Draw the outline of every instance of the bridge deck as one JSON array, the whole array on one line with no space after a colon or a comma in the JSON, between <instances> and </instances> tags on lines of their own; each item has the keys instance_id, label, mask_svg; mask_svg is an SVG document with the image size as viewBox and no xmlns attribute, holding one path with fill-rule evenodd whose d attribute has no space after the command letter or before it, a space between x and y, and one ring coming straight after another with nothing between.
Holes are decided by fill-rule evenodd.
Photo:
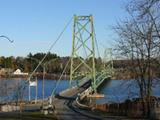
<instances>
[{"instance_id":1,"label":"bridge deck","mask_svg":"<svg viewBox=\"0 0 160 120\"><path fill-rule=\"evenodd\" d=\"M83 91L84 90L83 86L82 88L75 87L75 88L68 89L68 90L62 93L58 96L55 97L57 98L55 98L53 103L55 106L57 113L58 114L56 114L59 120L84 120L89 119L87 120L92 120L96 119L99 120L101 119L97 117L87 113L88 112L84 113L83 114L83 110L78 109L75 104L74 99L76 98L77 94Z\"/></svg>"},{"instance_id":2,"label":"bridge deck","mask_svg":"<svg viewBox=\"0 0 160 120\"><path fill-rule=\"evenodd\" d=\"M75 100L78 96L79 92L81 94L85 91L91 87L91 80L87 80L85 83L78 87L74 87L66 90L62 92L58 95L56 97L54 100L53 104L55 105L56 111L57 112L56 116L57 116L59 120L115 120L119 119L121 120L121 118L118 117L106 115L100 113L95 111L91 111L87 109L82 109L77 106L77 104ZM104 82L101 82L101 83L102 84ZM123 119L125 119L126 118L122 118ZM103 81L105 80L101 80Z\"/></svg>"}]
</instances>

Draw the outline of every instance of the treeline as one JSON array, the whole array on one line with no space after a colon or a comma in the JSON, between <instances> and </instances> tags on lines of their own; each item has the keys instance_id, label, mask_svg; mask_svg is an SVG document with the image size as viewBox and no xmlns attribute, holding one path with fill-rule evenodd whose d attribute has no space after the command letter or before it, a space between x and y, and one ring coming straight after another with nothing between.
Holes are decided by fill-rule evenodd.
<instances>
[{"instance_id":1,"label":"treeline","mask_svg":"<svg viewBox=\"0 0 160 120\"><path fill-rule=\"evenodd\" d=\"M16 57L12 56L8 57L3 57L5 56L0 57L0 68L11 69L9 70L13 72L17 69L20 69L21 71L29 73L33 72L33 71L46 54L47 53L38 53L34 54L30 53L25 57ZM45 72L46 72L50 74L54 73L55 74L61 74L64 69L70 58L71 57L65 56L67 57L61 57L56 54L52 53L48 53L46 57L42 63L35 72L42 73L45 67ZM101 58L97 58L96 60L95 58L96 65L96 69L99 70L103 67L103 64ZM64 73L69 75L70 71L70 63L69 63ZM79 60L75 58L75 65L80 63L80 61ZM91 62L89 61L92 59L89 59L85 61L90 65ZM81 72L81 68L79 71Z\"/></svg>"},{"instance_id":2,"label":"treeline","mask_svg":"<svg viewBox=\"0 0 160 120\"><path fill-rule=\"evenodd\" d=\"M23 72L32 73L33 71L46 54L47 53L38 53L34 54L30 53L25 57L12 57L14 56L7 57L3 57L5 56L0 57L0 66L1 70L4 68L6 70L4 74L4 72L0 72L0 75L3 77L10 76L8 75L12 73L16 70L19 69ZM56 54L52 53L48 53L47 56L42 63L38 68L36 71L40 76L41 78L44 69L45 67L45 72L49 75L48 78L52 77L50 75L50 74L54 74L54 77L52 78L58 77L62 73L68 62L68 65L64 73L65 75L69 75L70 73L70 61L69 63L70 58L69 56L63 57L61 57ZM113 64L114 72L113 79L130 79L134 78L135 73L130 70L131 68L132 70L132 63L137 64L136 66L138 66L137 60L131 61L133 60L126 59L128 60L113 60ZM96 60L95 58L96 71L99 71L105 68L103 67L105 66L101 58L97 58ZM154 59L152 61L154 67L153 72L154 76L160 76L160 70L158 66L160 65L156 61L158 60ZM78 71L84 73L86 69L82 66ZM77 66L80 62L79 60L75 58L75 62L76 61L74 65ZM88 62L86 63L90 66L91 66L91 62L90 59L85 61Z\"/></svg>"},{"instance_id":3,"label":"treeline","mask_svg":"<svg viewBox=\"0 0 160 120\"><path fill-rule=\"evenodd\" d=\"M40 60L44 57L45 53L38 53L34 54L30 53L25 57L16 57L12 56L8 57L3 57L5 56L0 57L0 67L2 68L6 68L14 70L19 69L20 69L25 72L30 72L28 73L32 72L35 67L39 64ZM55 54L49 53L44 61L44 62L48 61L52 59L58 58L60 57ZM40 68L37 70L39 71L42 69Z\"/></svg>"}]
</instances>

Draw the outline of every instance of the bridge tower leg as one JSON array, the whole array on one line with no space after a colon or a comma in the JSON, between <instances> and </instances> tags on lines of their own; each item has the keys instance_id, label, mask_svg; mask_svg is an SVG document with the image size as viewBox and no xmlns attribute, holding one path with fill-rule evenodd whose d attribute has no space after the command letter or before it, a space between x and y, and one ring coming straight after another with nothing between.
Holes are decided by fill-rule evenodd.
<instances>
[{"instance_id":1,"label":"bridge tower leg","mask_svg":"<svg viewBox=\"0 0 160 120\"><path fill-rule=\"evenodd\" d=\"M85 76L87 75L91 77L92 79L92 88L95 93L96 91L96 79L95 74L96 76L95 65L95 43L93 23L93 19L92 15L88 16L76 16L75 14L74 18L73 31L72 49L71 59L70 76L70 85L72 85L72 80L78 79L78 76Z\"/></svg>"},{"instance_id":2,"label":"bridge tower leg","mask_svg":"<svg viewBox=\"0 0 160 120\"><path fill-rule=\"evenodd\" d=\"M109 75L113 75L113 60L112 56L113 58L112 53L112 48L105 48L103 60L104 68L105 71L106 69Z\"/></svg>"}]
</instances>

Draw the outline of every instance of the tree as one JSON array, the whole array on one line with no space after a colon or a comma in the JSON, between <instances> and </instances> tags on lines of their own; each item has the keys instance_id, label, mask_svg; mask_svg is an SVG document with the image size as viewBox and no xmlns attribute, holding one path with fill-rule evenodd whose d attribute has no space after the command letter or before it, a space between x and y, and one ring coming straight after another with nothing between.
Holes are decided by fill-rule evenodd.
<instances>
[{"instance_id":1,"label":"tree","mask_svg":"<svg viewBox=\"0 0 160 120\"><path fill-rule=\"evenodd\" d=\"M127 5L126 9L130 16L127 20L123 20L117 24L114 28L118 36L117 45L117 49L121 56L128 60L131 60L130 65L128 65L128 71L129 69L132 73L133 71L134 78L137 83L139 87L140 92L140 96L142 100L143 110L145 115L150 115L151 101L151 96L153 81L153 80L158 77L154 74L155 70L155 62L159 62L158 59L160 54L160 38L159 33L160 35L160 23L158 23L160 16L159 12L155 11L156 7L159 7L160 2L159 0L153 1L155 0L132 0L132 2Z\"/></svg>"}]
</instances>

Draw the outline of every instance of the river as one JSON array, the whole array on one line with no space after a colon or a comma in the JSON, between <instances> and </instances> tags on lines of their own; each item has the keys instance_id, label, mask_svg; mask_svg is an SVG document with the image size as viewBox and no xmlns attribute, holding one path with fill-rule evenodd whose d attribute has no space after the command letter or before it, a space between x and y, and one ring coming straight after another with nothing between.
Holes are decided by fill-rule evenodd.
<instances>
[{"instance_id":1,"label":"river","mask_svg":"<svg viewBox=\"0 0 160 120\"><path fill-rule=\"evenodd\" d=\"M137 85L134 80L106 80L101 86L99 90L98 88L98 93L104 94L105 96L104 98L96 100L97 104L102 104L108 102L108 103L115 102L122 102L127 99L135 98L139 96L138 92L139 90ZM24 98L26 100L28 100L28 87L27 85L24 89L20 87L23 83L24 86L26 80L0 80L0 103L13 100L15 100L17 96L16 95L18 94L14 94L19 92L16 92L20 89L23 91L25 91ZM45 98L46 98L51 95L52 91L55 87L57 82L56 80L45 80L45 89L44 87ZM56 88L56 93L60 93L59 92L64 90L69 87L69 80L61 80L58 85L57 90ZM159 81L155 81L153 86L152 88L153 90L152 95L156 96L160 96L160 83ZM38 91L37 98L40 99L42 98L42 80L38 80ZM36 93L36 87L31 87L31 98L32 100L35 99ZM19 94L21 94L20 92Z\"/></svg>"}]
</instances>

